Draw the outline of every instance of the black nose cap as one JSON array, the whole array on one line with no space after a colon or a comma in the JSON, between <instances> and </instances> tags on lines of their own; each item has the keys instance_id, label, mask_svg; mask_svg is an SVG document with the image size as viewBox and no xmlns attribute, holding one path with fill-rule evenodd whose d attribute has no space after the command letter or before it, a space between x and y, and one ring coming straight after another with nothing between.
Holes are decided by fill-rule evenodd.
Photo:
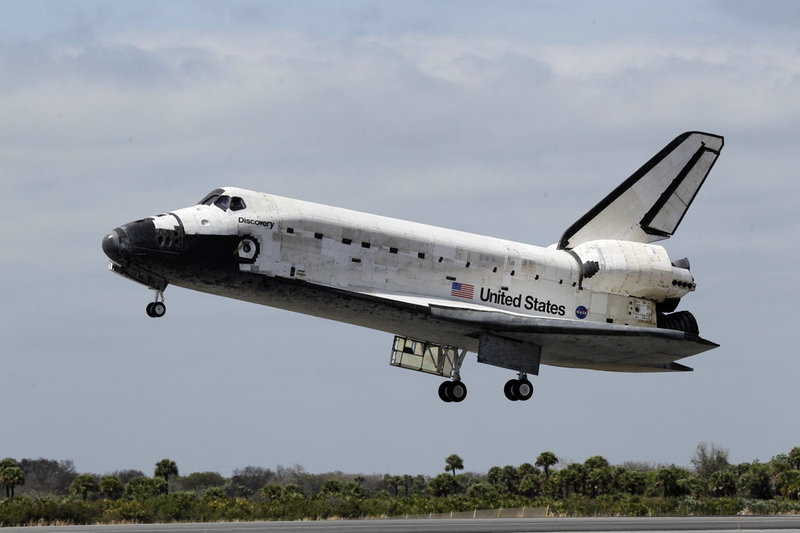
<instances>
[{"instance_id":1,"label":"black nose cap","mask_svg":"<svg viewBox=\"0 0 800 533\"><path fill-rule=\"evenodd\" d=\"M114 230L104 237L102 243L102 248L105 254L114 262L121 263L123 258L123 254L121 249L120 238L119 234L117 230Z\"/></svg>"}]
</instances>

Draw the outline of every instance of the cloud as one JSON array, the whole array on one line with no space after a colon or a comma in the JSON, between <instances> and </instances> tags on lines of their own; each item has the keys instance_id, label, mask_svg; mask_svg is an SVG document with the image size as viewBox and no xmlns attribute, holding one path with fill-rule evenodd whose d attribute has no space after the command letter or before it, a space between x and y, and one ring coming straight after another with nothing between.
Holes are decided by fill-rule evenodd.
<instances>
[{"instance_id":1,"label":"cloud","mask_svg":"<svg viewBox=\"0 0 800 533\"><path fill-rule=\"evenodd\" d=\"M766 0L756 3L745 0L726 0L717 2L717 9L733 18L751 26L756 25L774 30L788 30L793 33L797 31L800 20L800 6L794 0Z\"/></svg>"},{"instance_id":2,"label":"cloud","mask_svg":"<svg viewBox=\"0 0 800 533\"><path fill-rule=\"evenodd\" d=\"M671 42L633 36L589 45L543 45L511 37L407 34L345 38L323 37L294 32L121 32L112 39L65 43L54 40L0 45L0 78L5 97L0 103L0 155L4 160L3 184L25 196L43 194L38 205L81 229L74 214L85 209L83 201L62 202L78 193L103 198L91 214L101 229L149 213L187 205L215 186L229 184L534 243L555 242L562 230L679 132L689 129L709 130L729 137L723 159L737 158L726 180L743 201L753 196L751 181L757 174L763 185L754 194L781 194L792 180L794 160L787 157L800 116L797 88L800 58L794 46L767 38L750 44L713 36ZM463 209L459 206L503 206L504 217L487 216L483 209ZM34 211L22 213L32 228L41 227L43 219Z\"/></svg>"},{"instance_id":3,"label":"cloud","mask_svg":"<svg viewBox=\"0 0 800 533\"><path fill-rule=\"evenodd\" d=\"M262 190L366 210L386 204L384 214L442 224L458 212L466 230L487 232L479 215L461 212L447 203L454 189L472 206L488 200L503 202L522 219L533 202L539 211L562 213L544 233L554 240L563 228L676 134L687 129L705 129L766 146L786 144L800 116L796 95L800 59L794 47L769 39L747 45L713 36L671 43L648 38L626 38L588 45L541 45L524 40L494 36L392 35L338 39L293 32L173 32L123 32L108 40L61 44L51 40L0 47L0 77L6 97L1 101L0 150L6 164L5 180L23 189L87 190L94 186L103 193L139 206L157 189L163 196L162 210L176 207L220 184L239 184ZM443 203L438 219L419 201L421 189L428 200ZM565 203L580 206L573 215L563 215ZM780 168L772 175L789 177L788 169ZM387 193L404 205L386 202ZM530 239L527 233L507 237ZM562 183L581 184L564 190Z\"/></svg>"}]
</instances>

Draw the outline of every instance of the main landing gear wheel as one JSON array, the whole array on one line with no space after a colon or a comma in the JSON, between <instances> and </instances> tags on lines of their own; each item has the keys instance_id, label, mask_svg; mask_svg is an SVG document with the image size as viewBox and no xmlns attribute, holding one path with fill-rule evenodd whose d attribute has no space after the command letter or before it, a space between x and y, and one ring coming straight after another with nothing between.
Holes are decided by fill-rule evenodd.
<instances>
[{"instance_id":1,"label":"main landing gear wheel","mask_svg":"<svg viewBox=\"0 0 800 533\"><path fill-rule=\"evenodd\" d=\"M166 312L166 307L164 301L164 296L162 291L156 291L156 297L155 301L148 304L146 308L146 312L149 317L154 318L159 318L164 316Z\"/></svg>"},{"instance_id":2,"label":"main landing gear wheel","mask_svg":"<svg viewBox=\"0 0 800 533\"><path fill-rule=\"evenodd\" d=\"M457 403L463 401L467 395L467 387L462 381L444 381L439 387L438 392L440 399L448 403L452 402Z\"/></svg>"},{"instance_id":3,"label":"main landing gear wheel","mask_svg":"<svg viewBox=\"0 0 800 533\"><path fill-rule=\"evenodd\" d=\"M531 398L533 391L533 384L524 376L519 379L512 379L507 382L504 387L504 393L507 399L514 401L525 401Z\"/></svg>"}]
</instances>

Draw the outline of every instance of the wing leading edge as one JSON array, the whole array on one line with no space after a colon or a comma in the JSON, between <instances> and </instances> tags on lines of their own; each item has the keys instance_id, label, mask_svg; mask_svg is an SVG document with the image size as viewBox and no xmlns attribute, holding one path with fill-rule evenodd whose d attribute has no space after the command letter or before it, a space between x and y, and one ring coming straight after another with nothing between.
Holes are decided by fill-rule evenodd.
<instances>
[{"instance_id":1,"label":"wing leading edge","mask_svg":"<svg viewBox=\"0 0 800 533\"><path fill-rule=\"evenodd\" d=\"M648 243L668 238L673 235L713 166L724 144L723 136L700 132L686 132L676 138L600 202L565 231L559 243L559 249L571 249L584 242L603 239L621 240Z\"/></svg>"}]
</instances>

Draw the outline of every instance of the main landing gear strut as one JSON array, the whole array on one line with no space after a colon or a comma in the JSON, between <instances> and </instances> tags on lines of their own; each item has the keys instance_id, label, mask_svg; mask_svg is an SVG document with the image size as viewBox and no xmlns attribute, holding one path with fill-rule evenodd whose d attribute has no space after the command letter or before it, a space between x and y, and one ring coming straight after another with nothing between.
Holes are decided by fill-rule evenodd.
<instances>
[{"instance_id":1,"label":"main landing gear strut","mask_svg":"<svg viewBox=\"0 0 800 533\"><path fill-rule=\"evenodd\" d=\"M152 318L160 318L164 316L166 312L165 300L164 296L163 291L159 290L155 290L155 300L147 305L146 310L147 315Z\"/></svg>"}]
</instances>

